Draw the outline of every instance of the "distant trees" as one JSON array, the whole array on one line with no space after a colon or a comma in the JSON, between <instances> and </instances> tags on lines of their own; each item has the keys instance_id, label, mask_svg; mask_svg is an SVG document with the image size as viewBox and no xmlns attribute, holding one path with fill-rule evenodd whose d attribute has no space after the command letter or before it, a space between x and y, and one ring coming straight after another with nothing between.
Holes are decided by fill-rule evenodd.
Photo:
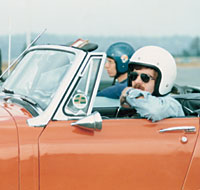
<instances>
[{"instance_id":1,"label":"distant trees","mask_svg":"<svg viewBox=\"0 0 200 190\"><path fill-rule=\"evenodd\" d=\"M183 56L200 56L200 39L199 37L195 37L191 42L190 47L189 45L189 49L184 49L183 52Z\"/></svg>"},{"instance_id":2,"label":"distant trees","mask_svg":"<svg viewBox=\"0 0 200 190\"><path fill-rule=\"evenodd\" d=\"M0 76L2 73L2 57L1 48L0 51Z\"/></svg>"},{"instance_id":3,"label":"distant trees","mask_svg":"<svg viewBox=\"0 0 200 190\"><path fill-rule=\"evenodd\" d=\"M199 56L200 56L200 38L198 37L194 38L194 39L191 44L191 50L194 55Z\"/></svg>"}]
</instances>

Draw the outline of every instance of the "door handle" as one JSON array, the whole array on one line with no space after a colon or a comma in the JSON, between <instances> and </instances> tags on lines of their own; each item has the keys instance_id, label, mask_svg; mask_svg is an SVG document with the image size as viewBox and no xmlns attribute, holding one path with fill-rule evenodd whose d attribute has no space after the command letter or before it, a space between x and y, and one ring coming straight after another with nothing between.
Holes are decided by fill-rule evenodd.
<instances>
[{"instance_id":1,"label":"door handle","mask_svg":"<svg viewBox=\"0 0 200 190\"><path fill-rule=\"evenodd\" d=\"M160 130L159 132L161 133L166 132L181 131L185 131L187 133L192 133L196 132L196 127L194 126L176 126L178 127L173 127L161 129Z\"/></svg>"}]
</instances>

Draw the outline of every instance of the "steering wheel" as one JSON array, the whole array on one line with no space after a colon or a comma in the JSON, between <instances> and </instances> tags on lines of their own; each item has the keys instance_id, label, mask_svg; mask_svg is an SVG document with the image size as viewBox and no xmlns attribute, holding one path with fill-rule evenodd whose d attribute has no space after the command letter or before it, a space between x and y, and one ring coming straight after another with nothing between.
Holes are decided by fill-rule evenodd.
<instances>
[{"instance_id":1,"label":"steering wheel","mask_svg":"<svg viewBox=\"0 0 200 190\"><path fill-rule=\"evenodd\" d=\"M129 108L119 107L119 108L116 114L116 117L133 117L137 116L138 118L138 115L136 111L137 110L133 108Z\"/></svg>"}]
</instances>

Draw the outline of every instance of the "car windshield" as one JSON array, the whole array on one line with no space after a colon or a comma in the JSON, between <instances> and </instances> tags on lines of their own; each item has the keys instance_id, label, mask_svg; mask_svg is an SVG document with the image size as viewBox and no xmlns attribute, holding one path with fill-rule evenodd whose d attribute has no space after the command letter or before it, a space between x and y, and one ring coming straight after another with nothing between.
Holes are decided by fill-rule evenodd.
<instances>
[{"instance_id":1,"label":"car windshield","mask_svg":"<svg viewBox=\"0 0 200 190\"><path fill-rule=\"evenodd\" d=\"M62 79L71 66L72 61L73 62L75 55L72 53L60 51L50 50L39 50L35 51L32 51L25 55L25 56L17 66L15 70L11 74L5 82L2 88L15 94L21 95L30 98L36 102L43 110L47 107L54 95Z\"/></svg>"}]
</instances>

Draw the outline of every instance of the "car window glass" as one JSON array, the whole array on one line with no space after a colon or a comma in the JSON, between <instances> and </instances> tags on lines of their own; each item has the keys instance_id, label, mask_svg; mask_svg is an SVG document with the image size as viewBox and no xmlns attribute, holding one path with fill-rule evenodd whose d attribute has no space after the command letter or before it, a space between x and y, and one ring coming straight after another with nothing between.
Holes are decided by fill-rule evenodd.
<instances>
[{"instance_id":1,"label":"car window glass","mask_svg":"<svg viewBox=\"0 0 200 190\"><path fill-rule=\"evenodd\" d=\"M48 105L53 97L64 75L68 71L75 56L74 54L70 53L56 51L44 50L38 50L29 53L23 58L21 62L6 81L3 88L9 89L13 91L17 94L25 96L31 98L40 105L42 109L45 109Z\"/></svg>"},{"instance_id":2,"label":"car window glass","mask_svg":"<svg viewBox=\"0 0 200 190\"><path fill-rule=\"evenodd\" d=\"M86 115L90 102L94 87L96 79L100 65L101 59L93 58L91 58L85 71L84 72L83 76L79 79L75 90L74 91L69 101L65 107L65 114L74 115Z\"/></svg>"}]
</instances>

